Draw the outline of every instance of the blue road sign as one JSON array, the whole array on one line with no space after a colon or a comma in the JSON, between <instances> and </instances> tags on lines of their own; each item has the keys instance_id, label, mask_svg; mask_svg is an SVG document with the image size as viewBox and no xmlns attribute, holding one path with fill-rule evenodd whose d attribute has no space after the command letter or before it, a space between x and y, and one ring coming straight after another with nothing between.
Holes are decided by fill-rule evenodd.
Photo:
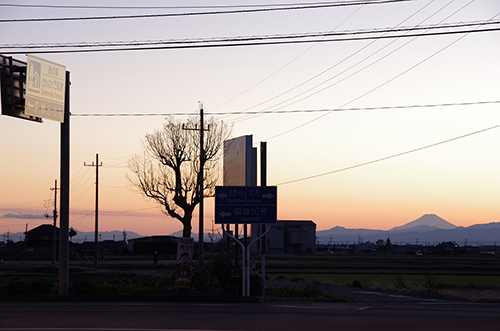
<instances>
[{"instance_id":1,"label":"blue road sign","mask_svg":"<svg viewBox=\"0 0 500 331\"><path fill-rule=\"evenodd\" d=\"M275 186L218 186L215 190L215 223L220 224L259 224L276 223L277 217L277 187Z\"/></svg>"}]
</instances>

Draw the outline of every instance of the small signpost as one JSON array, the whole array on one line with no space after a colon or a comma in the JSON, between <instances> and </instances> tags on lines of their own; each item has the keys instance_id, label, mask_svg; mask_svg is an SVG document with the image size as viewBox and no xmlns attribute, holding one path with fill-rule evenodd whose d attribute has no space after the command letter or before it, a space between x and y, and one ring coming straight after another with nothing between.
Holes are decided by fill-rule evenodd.
<instances>
[{"instance_id":1,"label":"small signpost","mask_svg":"<svg viewBox=\"0 0 500 331\"><path fill-rule=\"evenodd\" d=\"M217 186L215 189L215 224L265 224L276 223L277 219L277 186Z\"/></svg>"},{"instance_id":2,"label":"small signpost","mask_svg":"<svg viewBox=\"0 0 500 331\"><path fill-rule=\"evenodd\" d=\"M185 238L181 237L178 238L177 253L177 264L175 274L175 288L191 288L192 269L191 267L194 248L194 238Z\"/></svg>"}]
</instances>

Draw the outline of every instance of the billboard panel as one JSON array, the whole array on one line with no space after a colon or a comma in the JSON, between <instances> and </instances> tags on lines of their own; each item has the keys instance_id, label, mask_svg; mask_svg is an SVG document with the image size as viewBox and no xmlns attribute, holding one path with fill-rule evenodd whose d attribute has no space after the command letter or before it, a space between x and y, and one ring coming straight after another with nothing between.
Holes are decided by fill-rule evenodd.
<instances>
[{"instance_id":1,"label":"billboard panel","mask_svg":"<svg viewBox=\"0 0 500 331\"><path fill-rule=\"evenodd\" d=\"M224 142L224 160L223 158L224 171L223 186L256 186L256 152L252 147L252 136L249 135L244 136L228 140Z\"/></svg>"}]
</instances>

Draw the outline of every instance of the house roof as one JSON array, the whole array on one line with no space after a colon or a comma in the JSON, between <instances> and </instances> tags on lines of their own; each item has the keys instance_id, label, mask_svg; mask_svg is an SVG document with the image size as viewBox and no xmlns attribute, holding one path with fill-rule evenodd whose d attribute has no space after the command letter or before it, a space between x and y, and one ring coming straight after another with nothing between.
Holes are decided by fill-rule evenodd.
<instances>
[{"instance_id":1,"label":"house roof","mask_svg":"<svg viewBox=\"0 0 500 331\"><path fill-rule=\"evenodd\" d=\"M151 236L138 238L130 239L129 238L128 242L145 241L153 242L154 241L177 241L178 238L173 236L165 235L164 236L160 235L155 235L157 236Z\"/></svg>"},{"instance_id":2,"label":"house roof","mask_svg":"<svg viewBox=\"0 0 500 331\"><path fill-rule=\"evenodd\" d=\"M301 226L316 226L316 225L313 221L309 220L279 220L278 222L288 227Z\"/></svg>"},{"instance_id":3,"label":"house roof","mask_svg":"<svg viewBox=\"0 0 500 331\"><path fill-rule=\"evenodd\" d=\"M53 234L54 226L51 224L43 224L41 225L28 231L27 232L28 235L33 235L33 234L37 235L48 234L52 235ZM56 234L59 234L59 228L56 227Z\"/></svg>"}]
</instances>

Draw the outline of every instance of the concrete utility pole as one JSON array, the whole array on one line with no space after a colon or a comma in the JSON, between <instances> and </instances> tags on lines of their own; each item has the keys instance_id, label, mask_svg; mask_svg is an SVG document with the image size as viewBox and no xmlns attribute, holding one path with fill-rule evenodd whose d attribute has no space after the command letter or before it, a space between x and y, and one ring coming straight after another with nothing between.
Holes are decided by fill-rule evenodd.
<instances>
[{"instance_id":1,"label":"concrete utility pole","mask_svg":"<svg viewBox=\"0 0 500 331\"><path fill-rule=\"evenodd\" d=\"M203 105L201 102L199 106L200 110L200 170L198 175L199 177L198 183L200 184L199 188L200 199L199 210L199 267L201 271L203 269L204 249L204 186L204 165L205 161L204 154L204 132Z\"/></svg>"},{"instance_id":2,"label":"concrete utility pole","mask_svg":"<svg viewBox=\"0 0 500 331\"><path fill-rule=\"evenodd\" d=\"M96 156L96 163L92 162L92 164L87 165L84 161L84 166L91 166L96 168L96 181L95 202L95 239L94 258L94 267L98 268L98 193L99 181L98 177L99 173L99 167L102 167L102 161L100 165L99 162L99 158L97 153Z\"/></svg>"},{"instance_id":3,"label":"concrete utility pole","mask_svg":"<svg viewBox=\"0 0 500 331\"><path fill-rule=\"evenodd\" d=\"M56 258L56 229L57 211L57 191L58 189L57 184L57 180L56 178L54 188L49 188L54 191L54 202L53 219L54 223L53 228L53 250L52 263L55 264Z\"/></svg>"},{"instance_id":4,"label":"concrete utility pole","mask_svg":"<svg viewBox=\"0 0 500 331\"><path fill-rule=\"evenodd\" d=\"M200 117L200 128L182 128L188 130L199 130L200 134L200 167L198 175L198 192L200 197L199 210L199 267L201 271L203 269L204 247L204 197L203 193L204 187L204 166L205 162L204 139L204 131L210 130L204 128L204 116L203 103L201 102L199 103Z\"/></svg>"}]
</instances>

